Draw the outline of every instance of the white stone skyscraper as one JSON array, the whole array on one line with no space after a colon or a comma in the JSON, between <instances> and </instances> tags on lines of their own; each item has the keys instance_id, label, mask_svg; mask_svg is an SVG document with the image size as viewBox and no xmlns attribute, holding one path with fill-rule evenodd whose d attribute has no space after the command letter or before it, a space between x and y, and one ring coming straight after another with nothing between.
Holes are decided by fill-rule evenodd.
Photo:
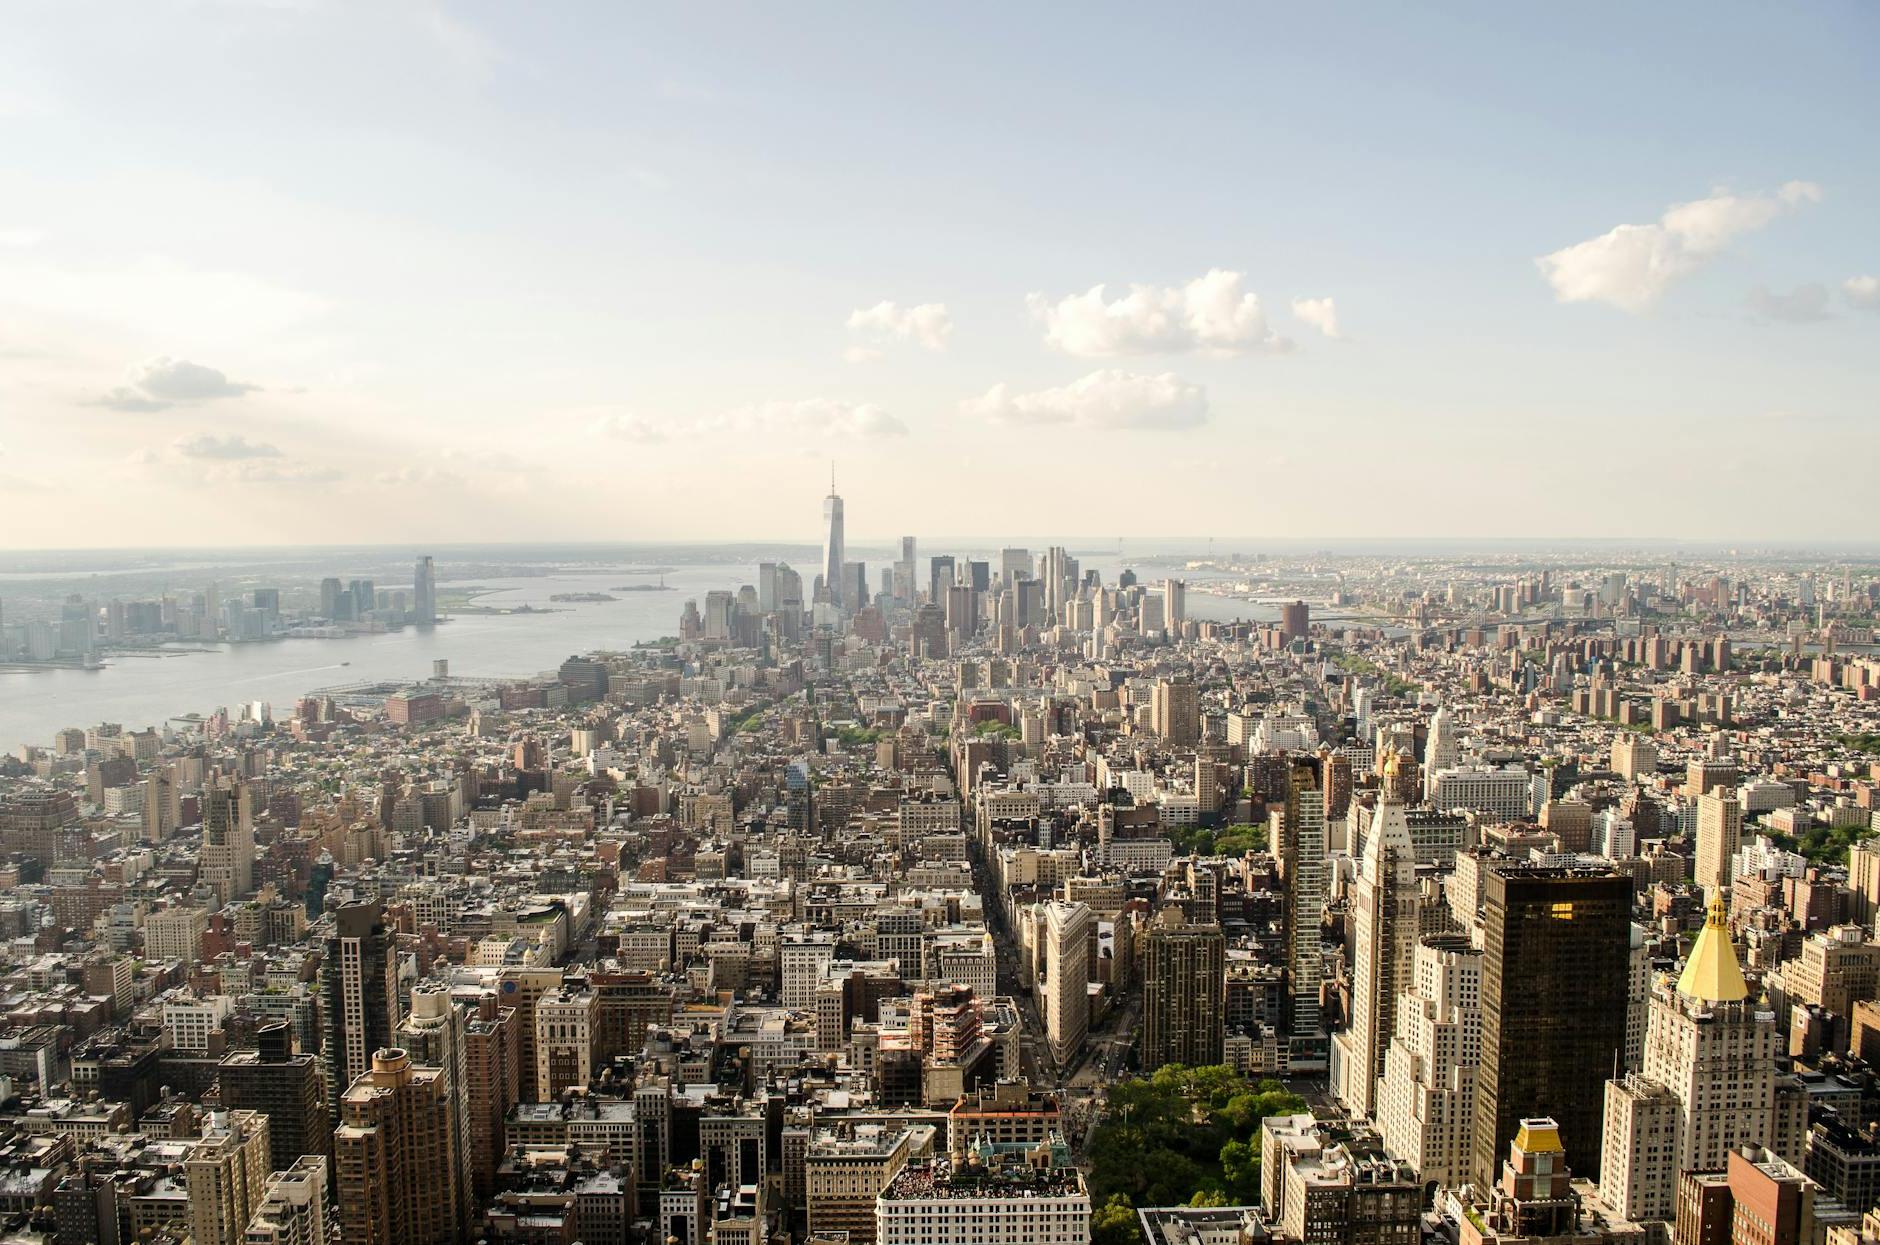
<instances>
[{"instance_id":1,"label":"white stone skyscraper","mask_svg":"<svg viewBox=\"0 0 1880 1245\"><path fill-rule=\"evenodd\" d=\"M1387 1049L1395 1029L1395 1011L1399 995L1410 989L1419 931L1416 856L1402 802L1387 797L1379 802L1364 844L1354 902L1350 1025L1334 1039L1336 1078L1334 1088L1347 1109L1355 1116L1373 1116Z\"/></svg>"},{"instance_id":2,"label":"white stone skyscraper","mask_svg":"<svg viewBox=\"0 0 1880 1245\"><path fill-rule=\"evenodd\" d=\"M1729 1152L1745 1144L1766 1144L1772 1130L1779 1037L1774 1014L1751 998L1731 937L1723 900L1713 896L1704 926L1674 987L1660 987L1652 1001L1643 1060L1643 1075L1669 1088L1681 1103L1677 1171L1722 1168Z\"/></svg>"},{"instance_id":3,"label":"white stone skyscraper","mask_svg":"<svg viewBox=\"0 0 1880 1245\"><path fill-rule=\"evenodd\" d=\"M1087 904L1055 902L1039 905L1034 919L1037 923L1038 964L1035 971L1049 1058L1059 1069L1069 1064L1083 1047L1089 1026L1089 949L1094 919Z\"/></svg>"},{"instance_id":4,"label":"white stone skyscraper","mask_svg":"<svg viewBox=\"0 0 1880 1245\"><path fill-rule=\"evenodd\" d=\"M1452 1187L1468 1177L1473 1130L1475 1079L1481 1055L1481 992L1483 956L1465 933L1426 935L1414 951L1414 983L1406 983L1396 1005L1395 1031L1385 1058L1385 1072L1377 1092L1376 1119L1387 1149L1415 1166L1424 1180Z\"/></svg>"},{"instance_id":5,"label":"white stone skyscraper","mask_svg":"<svg viewBox=\"0 0 1880 1245\"><path fill-rule=\"evenodd\" d=\"M1643 1054L1643 1076L1627 1076L1608 1084L1601 1175L1607 1197L1644 1215L1666 1217L1676 1205L1676 1174L1689 1170L1713 1170L1723 1167L1729 1154L1743 1145L1766 1144L1774 1129L1778 1032L1774 1014L1752 999L1732 942L1723 900L1713 896L1704 926L1675 985L1665 981L1655 989ZM1672 1115L1673 1142L1669 1156L1653 1156L1653 1144L1662 1149L1665 1123L1653 1123L1654 1115Z\"/></svg>"},{"instance_id":6,"label":"white stone skyscraper","mask_svg":"<svg viewBox=\"0 0 1880 1245\"><path fill-rule=\"evenodd\" d=\"M1438 774L1443 770L1457 767L1460 763L1461 751L1456 725L1445 707L1439 706L1430 720L1425 753L1424 778L1426 800L1434 795Z\"/></svg>"},{"instance_id":7,"label":"white stone skyscraper","mask_svg":"<svg viewBox=\"0 0 1880 1245\"><path fill-rule=\"evenodd\" d=\"M846 556L843 500L835 491L834 473L832 468L831 479L831 490L824 502L823 513L826 531L824 547L822 575L828 600L839 607L844 604L843 570Z\"/></svg>"}]
</instances>

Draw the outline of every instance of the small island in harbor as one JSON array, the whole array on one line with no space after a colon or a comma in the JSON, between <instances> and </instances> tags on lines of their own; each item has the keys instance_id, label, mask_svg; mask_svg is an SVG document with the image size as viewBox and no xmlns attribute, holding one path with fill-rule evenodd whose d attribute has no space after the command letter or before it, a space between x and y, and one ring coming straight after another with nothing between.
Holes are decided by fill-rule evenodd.
<instances>
[{"instance_id":1,"label":"small island in harbor","mask_svg":"<svg viewBox=\"0 0 1880 1245\"><path fill-rule=\"evenodd\" d=\"M611 591L616 592L651 592L674 591L674 587L662 583L658 584L637 584L614 587Z\"/></svg>"},{"instance_id":2,"label":"small island in harbor","mask_svg":"<svg viewBox=\"0 0 1880 1245\"><path fill-rule=\"evenodd\" d=\"M595 592L553 593L550 598L553 603L602 603L615 601L617 598L607 593Z\"/></svg>"}]
</instances>

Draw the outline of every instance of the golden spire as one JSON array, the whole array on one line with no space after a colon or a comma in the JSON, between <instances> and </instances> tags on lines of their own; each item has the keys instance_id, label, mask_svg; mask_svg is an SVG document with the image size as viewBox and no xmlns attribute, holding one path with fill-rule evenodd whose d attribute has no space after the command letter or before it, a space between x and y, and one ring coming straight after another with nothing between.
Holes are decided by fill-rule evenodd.
<instances>
[{"instance_id":1,"label":"golden spire","mask_svg":"<svg viewBox=\"0 0 1880 1245\"><path fill-rule=\"evenodd\" d=\"M1721 896L1714 896L1709 905L1705 924L1698 937L1677 984L1679 993L1712 1002L1734 1002L1746 999L1750 995L1731 939L1728 919Z\"/></svg>"}]
</instances>

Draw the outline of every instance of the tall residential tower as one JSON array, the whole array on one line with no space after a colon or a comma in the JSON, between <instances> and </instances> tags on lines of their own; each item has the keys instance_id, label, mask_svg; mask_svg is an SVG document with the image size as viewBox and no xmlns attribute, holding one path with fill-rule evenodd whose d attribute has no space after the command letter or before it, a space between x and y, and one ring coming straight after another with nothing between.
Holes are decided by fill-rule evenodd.
<instances>
[{"instance_id":1,"label":"tall residential tower","mask_svg":"<svg viewBox=\"0 0 1880 1245\"><path fill-rule=\"evenodd\" d=\"M329 1120L339 1118L341 1098L356 1079L370 1071L373 1051L391 1046L400 1017L397 986L396 947L379 903L356 903L339 908L321 967L326 1085Z\"/></svg>"}]
</instances>

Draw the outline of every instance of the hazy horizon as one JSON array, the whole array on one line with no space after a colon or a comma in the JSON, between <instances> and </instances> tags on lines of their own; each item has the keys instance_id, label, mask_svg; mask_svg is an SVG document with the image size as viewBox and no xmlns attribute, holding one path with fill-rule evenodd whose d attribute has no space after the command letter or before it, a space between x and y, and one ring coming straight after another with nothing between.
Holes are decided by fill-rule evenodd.
<instances>
[{"instance_id":1,"label":"hazy horizon","mask_svg":"<svg viewBox=\"0 0 1880 1245\"><path fill-rule=\"evenodd\" d=\"M1234 554L1330 552L1359 555L1372 550L1397 554L1438 556L1474 552L1584 553L1633 551L1666 554L1684 552L1726 556L1808 556L1814 554L1880 559L1880 536L1870 540L1681 539L1676 537L1516 536L1501 537L1427 536L1125 536L958 534L927 535L911 532L893 536L857 535L847 538L850 552L894 553L902 536L914 536L922 561L930 554L1024 548L1035 555L1054 545L1112 555L1226 557ZM819 552L815 539L735 537L628 540L535 539L531 540L381 541L126 544L32 548L0 545L0 568L14 558L123 555L146 557L166 553L247 555L358 552L384 556L513 551L549 553L582 551L717 552L776 550Z\"/></svg>"}]
</instances>

